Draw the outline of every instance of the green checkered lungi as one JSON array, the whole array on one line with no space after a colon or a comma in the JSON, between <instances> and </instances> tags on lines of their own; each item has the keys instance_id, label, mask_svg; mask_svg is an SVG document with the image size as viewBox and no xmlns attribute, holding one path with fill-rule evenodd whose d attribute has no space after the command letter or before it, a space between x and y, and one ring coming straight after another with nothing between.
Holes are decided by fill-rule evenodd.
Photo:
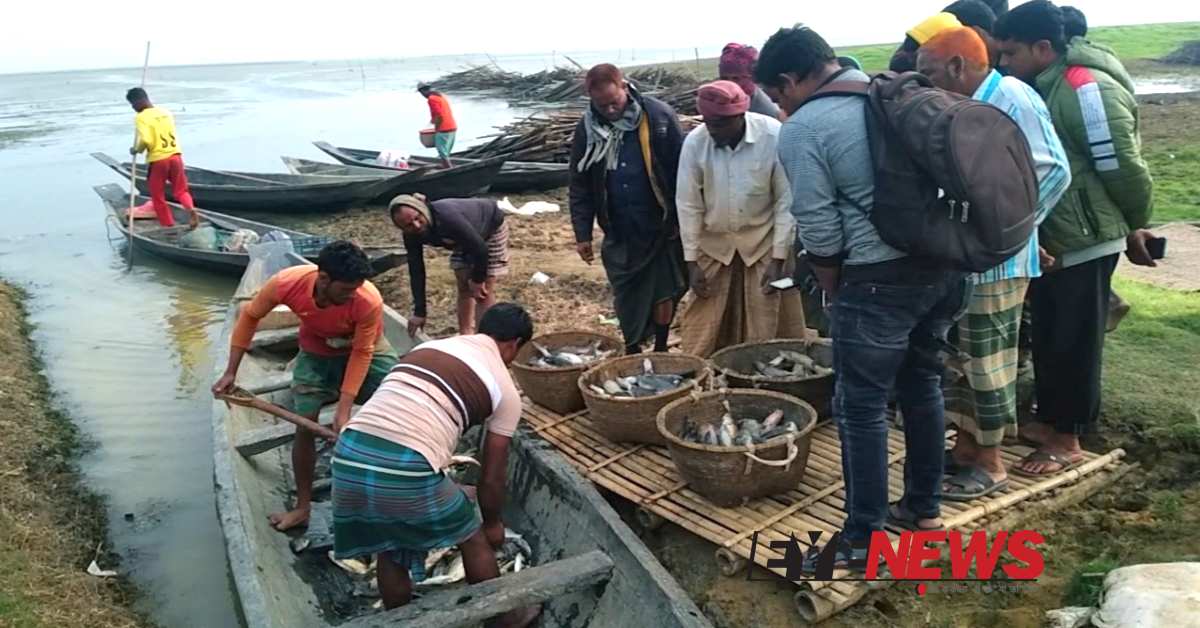
<instances>
[{"instance_id":1,"label":"green checkered lungi","mask_svg":"<svg viewBox=\"0 0 1200 628\"><path fill-rule=\"evenodd\" d=\"M1018 342L1024 299L1029 282L1029 278L1014 278L974 286L967 313L959 322L959 348L971 357L964 367L964 378L946 392L946 420L974 437L978 444L984 446L998 446L1005 437L1015 437L1017 433L1017 404Z\"/></svg>"}]
</instances>

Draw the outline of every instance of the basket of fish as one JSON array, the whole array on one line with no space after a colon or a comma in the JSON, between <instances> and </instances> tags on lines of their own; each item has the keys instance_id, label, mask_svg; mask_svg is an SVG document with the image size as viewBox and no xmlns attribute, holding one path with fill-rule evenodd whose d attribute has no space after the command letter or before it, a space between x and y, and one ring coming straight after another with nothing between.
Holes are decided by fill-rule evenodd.
<instances>
[{"instance_id":1,"label":"basket of fish","mask_svg":"<svg viewBox=\"0 0 1200 628\"><path fill-rule=\"evenodd\" d=\"M731 346L714 353L710 358L718 374L725 379L724 385L733 388L750 388L772 390L797 397L811 404L822 418L830 416L834 379L832 345L828 339L805 340L801 339L782 339Z\"/></svg>"},{"instance_id":2,"label":"basket of fish","mask_svg":"<svg viewBox=\"0 0 1200 628\"><path fill-rule=\"evenodd\" d=\"M578 386L588 410L593 427L609 440L616 442L631 442L661 445L667 444L655 424L658 411L669 403L693 391L700 391L711 379L711 370L707 361L696 356L681 354L654 353L615 358L593 367L578 378Z\"/></svg>"},{"instance_id":3,"label":"basket of fish","mask_svg":"<svg viewBox=\"0 0 1200 628\"><path fill-rule=\"evenodd\" d=\"M534 402L559 414L567 414L584 409L585 405L577 384L578 378L587 368L616 355L623 347L622 341L609 336L587 332L561 332L539 336L521 348L511 366L512 371L523 392Z\"/></svg>"},{"instance_id":4,"label":"basket of fish","mask_svg":"<svg viewBox=\"0 0 1200 628\"><path fill-rule=\"evenodd\" d=\"M690 488L720 507L735 507L751 499L793 490L799 486L805 473L811 445L811 433L817 423L817 413L810 404L794 397L773 391L742 389L723 389L682 398L670 403L658 413L657 426L667 444L673 462Z\"/></svg>"}]
</instances>

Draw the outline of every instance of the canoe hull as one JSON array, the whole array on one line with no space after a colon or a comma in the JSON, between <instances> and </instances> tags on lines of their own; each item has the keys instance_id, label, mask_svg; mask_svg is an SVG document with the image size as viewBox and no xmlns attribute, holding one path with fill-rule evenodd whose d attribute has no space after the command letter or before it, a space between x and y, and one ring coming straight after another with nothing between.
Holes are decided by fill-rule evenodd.
<instances>
[{"instance_id":1,"label":"canoe hull","mask_svg":"<svg viewBox=\"0 0 1200 628\"><path fill-rule=\"evenodd\" d=\"M700 612L589 482L581 478L550 446L521 430L510 449L506 525L524 534L539 564L600 549L612 560L614 572L609 583L557 598L546 604L542 626L581 628L638 625L697 628L712 628ZM234 446L239 437L275 423L253 410L213 403L214 469L218 512L237 594L247 625L257 627L317 627L337 625L347 620L336 611L346 604L347 589L337 583L346 576L330 564L322 552L294 555L289 546L289 536L274 531L268 524L267 515L286 506L291 458L285 447L261 453L249 460L238 454ZM238 383L247 388L266 378L278 376L289 355L250 352L243 361ZM385 335L401 355L424 338L409 339L404 318L385 306ZM215 378L223 369L228 357L228 339L242 298L249 298L254 290L243 281L227 314L225 332L217 350ZM291 394L286 390L263 395L276 403L286 404ZM386 625L386 615L370 615L370 625Z\"/></svg>"},{"instance_id":2,"label":"canoe hull","mask_svg":"<svg viewBox=\"0 0 1200 628\"><path fill-rule=\"evenodd\" d=\"M567 164L507 161L491 184L491 191L506 193L549 190L564 187L569 184L569 172ZM394 169L375 163L380 151L333 146L325 142L315 142L316 147L346 166L352 166L356 169L345 172L359 177L369 170L394 171ZM441 162L435 158L415 156L408 159L415 166L435 165ZM453 158L452 163L456 165L465 165L477 161L471 159ZM303 174L320 174L318 167L310 165L318 162L307 162L310 171Z\"/></svg>"}]
</instances>

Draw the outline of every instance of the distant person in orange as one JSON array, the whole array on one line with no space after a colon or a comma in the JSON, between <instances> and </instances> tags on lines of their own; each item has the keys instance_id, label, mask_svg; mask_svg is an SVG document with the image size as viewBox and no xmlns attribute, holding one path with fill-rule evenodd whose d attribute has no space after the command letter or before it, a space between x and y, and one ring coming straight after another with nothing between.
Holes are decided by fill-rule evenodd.
<instances>
[{"instance_id":1,"label":"distant person in orange","mask_svg":"<svg viewBox=\"0 0 1200 628\"><path fill-rule=\"evenodd\" d=\"M189 227L193 229L200 223L188 186L182 155L177 139L173 117L169 111L153 105L144 89L133 88L127 91L126 99L137 113L135 120L137 133L135 144L130 149L130 154L135 156L143 151L147 153L148 172L147 181L154 211L160 224L165 227L175 226L173 213L166 200L166 183L171 182L174 199L190 212Z\"/></svg>"},{"instance_id":2,"label":"distant person in orange","mask_svg":"<svg viewBox=\"0 0 1200 628\"><path fill-rule=\"evenodd\" d=\"M450 157L455 141L457 126L451 107L446 97L427 84L420 84L418 88L419 93L426 98L429 106L431 118L430 120L435 132L434 140L436 149L444 167L449 169L452 165Z\"/></svg>"}]
</instances>

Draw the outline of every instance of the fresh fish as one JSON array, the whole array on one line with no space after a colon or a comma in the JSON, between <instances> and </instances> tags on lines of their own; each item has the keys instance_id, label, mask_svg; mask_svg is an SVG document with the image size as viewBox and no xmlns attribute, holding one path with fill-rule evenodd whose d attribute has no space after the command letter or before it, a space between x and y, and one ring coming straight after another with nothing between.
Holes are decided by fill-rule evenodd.
<instances>
[{"instance_id":1,"label":"fresh fish","mask_svg":"<svg viewBox=\"0 0 1200 628\"><path fill-rule=\"evenodd\" d=\"M603 381L603 392L609 395L615 396L620 395L627 394L624 388L615 380L609 380Z\"/></svg>"},{"instance_id":2,"label":"fresh fish","mask_svg":"<svg viewBox=\"0 0 1200 628\"><path fill-rule=\"evenodd\" d=\"M743 436L749 438L750 442L755 443L760 442L763 430L762 426L756 421L748 419L738 423L738 429L739 443Z\"/></svg>"},{"instance_id":3,"label":"fresh fish","mask_svg":"<svg viewBox=\"0 0 1200 628\"><path fill-rule=\"evenodd\" d=\"M698 433L695 426L689 418L685 417L682 424L679 436L682 440L695 442L699 441Z\"/></svg>"},{"instance_id":4,"label":"fresh fish","mask_svg":"<svg viewBox=\"0 0 1200 628\"><path fill-rule=\"evenodd\" d=\"M723 416L719 430L718 437L720 445L728 447L733 445L737 435L737 427L731 415L727 414Z\"/></svg>"},{"instance_id":5,"label":"fresh fish","mask_svg":"<svg viewBox=\"0 0 1200 628\"><path fill-rule=\"evenodd\" d=\"M763 419L761 427L763 432L769 431L778 426L784 415L782 410L777 409L769 414L766 418Z\"/></svg>"},{"instance_id":6,"label":"fresh fish","mask_svg":"<svg viewBox=\"0 0 1200 628\"><path fill-rule=\"evenodd\" d=\"M433 571L433 577L428 577L420 583L423 586L437 586L451 584L464 580L466 576L465 569L461 553L456 552L452 560L446 561L436 566Z\"/></svg>"},{"instance_id":7,"label":"fresh fish","mask_svg":"<svg viewBox=\"0 0 1200 628\"><path fill-rule=\"evenodd\" d=\"M334 553L331 549L327 554L330 561L335 565L344 571L353 575L363 576L367 575L370 569L370 565L364 560L355 558L349 559L336 559Z\"/></svg>"},{"instance_id":8,"label":"fresh fish","mask_svg":"<svg viewBox=\"0 0 1200 628\"><path fill-rule=\"evenodd\" d=\"M648 358L645 358L643 362L643 370L644 374L653 374L654 370L652 361Z\"/></svg>"},{"instance_id":9,"label":"fresh fish","mask_svg":"<svg viewBox=\"0 0 1200 628\"><path fill-rule=\"evenodd\" d=\"M738 433L734 442L735 445L746 447L754 444L757 442L755 438L751 433L742 431Z\"/></svg>"},{"instance_id":10,"label":"fresh fish","mask_svg":"<svg viewBox=\"0 0 1200 628\"><path fill-rule=\"evenodd\" d=\"M432 573L434 567L446 557L450 552L457 551L457 548L453 547L448 547L430 551L427 555L425 563L425 569L427 574Z\"/></svg>"},{"instance_id":11,"label":"fresh fish","mask_svg":"<svg viewBox=\"0 0 1200 628\"><path fill-rule=\"evenodd\" d=\"M719 445L719 438L717 434L717 430L713 425L709 424L700 428L700 443L708 445Z\"/></svg>"},{"instance_id":12,"label":"fresh fish","mask_svg":"<svg viewBox=\"0 0 1200 628\"><path fill-rule=\"evenodd\" d=\"M532 343L537 353L530 359L528 364L537 368L554 368L582 366L605 359L612 355L613 351L600 351L601 341L597 340L586 346L566 346L551 350L537 343Z\"/></svg>"},{"instance_id":13,"label":"fresh fish","mask_svg":"<svg viewBox=\"0 0 1200 628\"><path fill-rule=\"evenodd\" d=\"M589 385L589 389L594 393L598 395L606 395L611 394L606 391L606 389L595 385Z\"/></svg>"},{"instance_id":14,"label":"fresh fish","mask_svg":"<svg viewBox=\"0 0 1200 628\"><path fill-rule=\"evenodd\" d=\"M778 427L763 434L762 440L765 441L791 433L798 433L799 429L794 422L789 421Z\"/></svg>"}]
</instances>

